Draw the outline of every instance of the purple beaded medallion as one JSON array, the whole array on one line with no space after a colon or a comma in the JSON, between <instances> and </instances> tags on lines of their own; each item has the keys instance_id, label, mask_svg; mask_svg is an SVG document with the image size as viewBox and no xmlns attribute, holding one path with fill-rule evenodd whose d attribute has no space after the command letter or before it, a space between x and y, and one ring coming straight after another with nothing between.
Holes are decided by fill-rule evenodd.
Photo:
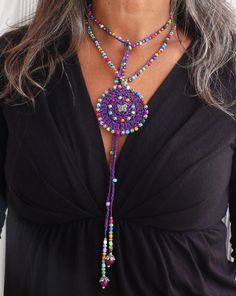
<instances>
[{"instance_id":1,"label":"purple beaded medallion","mask_svg":"<svg viewBox=\"0 0 236 296\"><path fill-rule=\"evenodd\" d=\"M135 131L138 131L139 127L142 127L146 120L149 112L147 103L139 93L131 89L129 85L124 85L118 84L104 92L98 100L96 105L97 117L100 125L108 131L114 134L119 135L126 135Z\"/></svg>"}]
</instances>

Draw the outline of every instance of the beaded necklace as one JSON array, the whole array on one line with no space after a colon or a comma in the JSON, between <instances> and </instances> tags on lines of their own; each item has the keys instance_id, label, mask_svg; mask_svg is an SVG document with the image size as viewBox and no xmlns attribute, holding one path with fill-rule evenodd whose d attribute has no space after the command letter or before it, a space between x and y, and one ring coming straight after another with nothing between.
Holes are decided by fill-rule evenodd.
<instances>
[{"instance_id":1,"label":"beaded necklace","mask_svg":"<svg viewBox=\"0 0 236 296\"><path fill-rule=\"evenodd\" d=\"M110 162L109 167L110 171L109 182L109 188L106 200L106 213L104 227L104 235L102 251L101 276L98 281L103 289L107 287L110 280L106 275L106 268L112 266L116 259L113 253L113 233L114 221L112 213L112 209L115 192L115 184L118 180L115 175L115 170L117 155L119 136L136 132L142 127L148 117L149 110L147 102L140 93L129 87L129 82L133 81L151 65L166 48L171 37L174 33L176 27L171 16L165 24L160 29L141 40L132 43L128 39L124 39L108 29L92 14L92 6L90 3L88 13L85 20L89 36L94 43L103 58L116 75L114 81L114 86L103 92L97 101L96 106L96 116L100 125L108 131L112 133L112 147L110 151ZM129 56L132 49L148 42L159 35L171 25L171 29L160 48L151 57L146 64L129 77L125 79L125 74L128 63ZM88 19L92 20L96 24L105 32L124 44L125 50L121 63L118 70L109 58L97 39L89 23ZM107 238L108 231L108 240Z\"/></svg>"}]
</instances>

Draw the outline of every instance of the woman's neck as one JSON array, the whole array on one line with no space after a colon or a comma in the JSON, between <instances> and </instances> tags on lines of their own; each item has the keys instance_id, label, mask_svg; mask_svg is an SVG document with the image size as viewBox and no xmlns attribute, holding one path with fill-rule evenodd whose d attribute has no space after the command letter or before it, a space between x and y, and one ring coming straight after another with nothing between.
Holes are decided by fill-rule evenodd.
<instances>
[{"instance_id":1,"label":"woman's neck","mask_svg":"<svg viewBox=\"0 0 236 296\"><path fill-rule=\"evenodd\" d=\"M92 8L93 12L98 19L110 29L117 33L119 35L123 36L133 42L143 38L155 31L164 24L167 20L169 16L170 10L170 0L113 0L115 1L107 0L93 0L92 4Z\"/></svg>"}]
</instances>

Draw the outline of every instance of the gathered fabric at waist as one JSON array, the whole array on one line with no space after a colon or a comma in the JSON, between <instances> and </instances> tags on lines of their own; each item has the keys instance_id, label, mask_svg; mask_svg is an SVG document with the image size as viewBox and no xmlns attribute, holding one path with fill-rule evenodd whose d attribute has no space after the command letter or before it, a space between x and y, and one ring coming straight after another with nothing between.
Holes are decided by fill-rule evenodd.
<instances>
[{"instance_id":1,"label":"gathered fabric at waist","mask_svg":"<svg viewBox=\"0 0 236 296\"><path fill-rule=\"evenodd\" d=\"M206 229L183 231L169 231L155 227L142 225L123 219L117 219L114 228L114 253L117 259L116 264L113 268L111 289L103 294L97 283L99 275L100 252L103 236L103 219L97 217L77 220L60 224L39 224L20 217L10 206L7 228L14 229L14 235L8 232L8 252L17 245L19 252L24 252L27 256L20 256L21 264L24 268L24 275L30 283L35 281L31 278L37 276L51 284L38 289L48 289L52 294L60 288L60 281L72 287L76 284L72 281L76 275L84 275L78 283L81 287L81 291L86 291L87 295L92 295L96 290L96 295L146 295L177 296L190 295L217 296L228 295L233 296L236 291L236 284L234 280L236 275L236 264L227 260L225 247L226 231L225 224L221 221ZM71 276L63 278L63 269L70 270ZM29 287L32 293L36 291L36 287ZM59 279L56 286L54 286L54 278ZM126 289L121 291L121 286ZM13 262L11 268L15 268ZM53 273L49 272L53 269Z\"/></svg>"},{"instance_id":2,"label":"gathered fabric at waist","mask_svg":"<svg viewBox=\"0 0 236 296\"><path fill-rule=\"evenodd\" d=\"M141 225L154 227L167 230L180 231L197 230L206 229L214 225L224 217L227 208L222 207L213 212L214 208L210 212L207 205L207 200L204 200L191 207L180 210L176 211L164 211L160 212L156 208L156 215L152 208L152 213L148 216L148 208L144 209L142 206L127 210L123 208L113 210L113 216L115 220L122 220ZM76 221L91 219L99 220L103 221L105 218L105 207L104 205L104 212L95 206L90 208L80 206L64 198L55 199L55 196L48 196L48 199L52 199L46 204L42 204L40 200L35 201L29 200L11 188L9 191L7 196L9 205L14 209L18 216L35 223L40 224L61 224ZM209 211L209 214L200 214L204 212Z\"/></svg>"}]
</instances>

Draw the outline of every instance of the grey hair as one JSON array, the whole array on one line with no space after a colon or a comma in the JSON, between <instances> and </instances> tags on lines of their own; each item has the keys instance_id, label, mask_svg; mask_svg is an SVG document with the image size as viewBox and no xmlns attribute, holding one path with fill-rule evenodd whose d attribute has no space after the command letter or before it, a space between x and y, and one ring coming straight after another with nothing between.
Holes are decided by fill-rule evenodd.
<instances>
[{"instance_id":1,"label":"grey hair","mask_svg":"<svg viewBox=\"0 0 236 296\"><path fill-rule=\"evenodd\" d=\"M44 90L55 70L57 63L63 67L63 60L74 52L86 33L86 29L84 16L90 0L79 0L40 0L35 16L29 21L29 25L22 26L5 34L2 38L8 41L0 54L6 56L4 66L0 71L0 78L5 75L6 88L0 91L0 98L9 97L8 94L16 93L31 100L34 106L35 95L31 89L40 91ZM235 76L236 70L236 14L232 6L225 0L170 0L170 8L177 26L188 36L192 36L193 44L189 53L189 62L187 66L190 80L193 84L197 95L206 103L221 110L234 118L235 114L228 108L236 104L236 92L228 91L236 88ZM70 38L67 49L60 50L60 40L65 35ZM44 80L38 81L34 78L34 74L43 69L44 74ZM43 57L36 62L36 56ZM226 71L228 75L220 75ZM221 79L226 76L226 81ZM38 62L42 63L35 67Z\"/></svg>"},{"instance_id":2,"label":"grey hair","mask_svg":"<svg viewBox=\"0 0 236 296\"><path fill-rule=\"evenodd\" d=\"M175 0L171 0L171 9L178 27L181 27L186 35L192 35L195 41L192 50L192 57L191 62L188 67L189 69L189 76L195 87L197 95L209 105L218 108L234 118L235 114L229 111L228 107L235 105L236 93L236 82L235 78L236 68L236 12L233 7L225 0ZM221 81L220 77L221 71L225 65L228 71L228 76L229 81L226 81L226 85ZM227 92L227 85L233 87L234 93ZM215 94L214 89L219 89Z\"/></svg>"}]
</instances>

